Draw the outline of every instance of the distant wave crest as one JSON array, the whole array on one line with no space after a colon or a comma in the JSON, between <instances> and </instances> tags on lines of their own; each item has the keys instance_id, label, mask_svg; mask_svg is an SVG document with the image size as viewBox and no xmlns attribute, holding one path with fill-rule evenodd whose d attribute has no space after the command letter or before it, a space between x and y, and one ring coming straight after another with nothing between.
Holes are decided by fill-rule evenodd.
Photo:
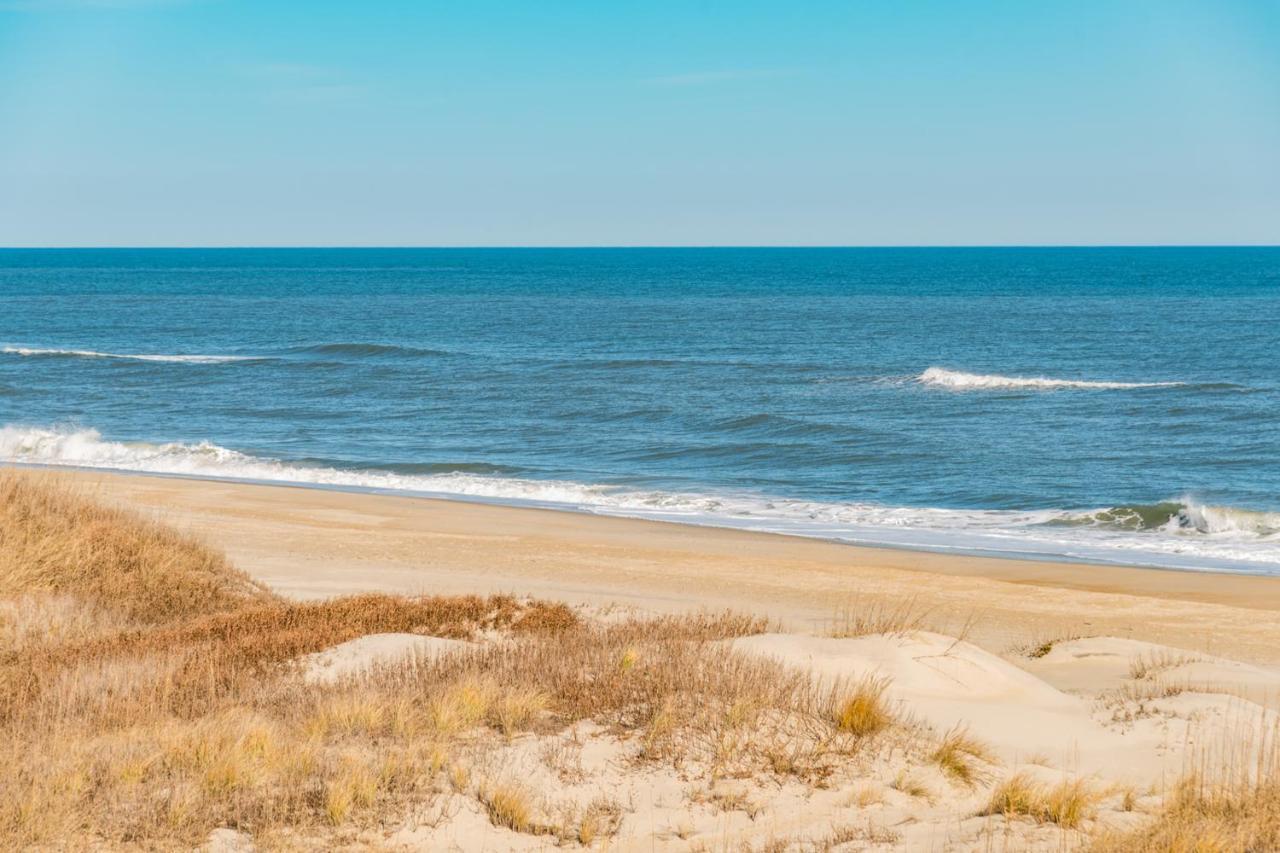
<instances>
[{"instance_id":1,"label":"distant wave crest","mask_svg":"<svg viewBox=\"0 0 1280 853\"><path fill-rule=\"evenodd\" d=\"M443 356L451 354L445 350L385 344L350 342L334 342L292 348L289 352L296 353L357 356L364 357L391 356Z\"/></svg>"},{"instance_id":2,"label":"distant wave crest","mask_svg":"<svg viewBox=\"0 0 1280 853\"><path fill-rule=\"evenodd\" d=\"M1019 377L994 374L973 374L934 366L928 368L916 377L915 381L923 385L960 391L1014 389L1039 390L1074 389L1107 390L1179 386L1185 384L1180 382L1120 382L1092 381L1038 377Z\"/></svg>"},{"instance_id":3,"label":"distant wave crest","mask_svg":"<svg viewBox=\"0 0 1280 853\"><path fill-rule=\"evenodd\" d=\"M188 354L150 354L116 353L87 350L5 346L0 349L4 354L28 357L111 359L150 362L161 362L199 364L214 364L240 361L255 360L256 356Z\"/></svg>"},{"instance_id":4,"label":"distant wave crest","mask_svg":"<svg viewBox=\"0 0 1280 853\"><path fill-rule=\"evenodd\" d=\"M251 361L276 361L280 355L164 354L136 353L121 353L82 349L30 347L9 345L0 348L2 354L26 357L56 359L96 359L195 364L215 364ZM301 356L314 355L344 356L355 358L448 356L449 352L443 350L386 344L347 342L339 342L293 347L279 352L284 354Z\"/></svg>"}]
</instances>

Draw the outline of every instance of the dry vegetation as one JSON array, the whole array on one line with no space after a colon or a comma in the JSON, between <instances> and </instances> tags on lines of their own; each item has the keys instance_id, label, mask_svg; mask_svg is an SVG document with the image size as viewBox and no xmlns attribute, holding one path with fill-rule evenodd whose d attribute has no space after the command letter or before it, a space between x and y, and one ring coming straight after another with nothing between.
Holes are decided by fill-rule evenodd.
<instances>
[{"instance_id":1,"label":"dry vegetation","mask_svg":"<svg viewBox=\"0 0 1280 853\"><path fill-rule=\"evenodd\" d=\"M1228 853L1232 851L1280 851L1280 742L1275 731L1258 731L1240 735L1225 754L1202 754L1197 767L1191 771L1172 789L1156 819L1129 833L1105 833L1094 846L1094 853Z\"/></svg>"},{"instance_id":2,"label":"dry vegetation","mask_svg":"<svg viewBox=\"0 0 1280 853\"><path fill-rule=\"evenodd\" d=\"M854 600L839 608L827 635L836 638L852 638L877 635L902 636L912 632L932 627L931 622L932 612L922 607L912 598L897 602L878 600Z\"/></svg>"},{"instance_id":3,"label":"dry vegetation","mask_svg":"<svg viewBox=\"0 0 1280 853\"><path fill-rule=\"evenodd\" d=\"M22 592L50 596L68 611L62 619L82 620L88 634L98 621L115 620L116 624L142 627L174 623L194 616L235 611L248 603L272 601L269 592L232 567L223 555L172 529L89 501L40 477L6 473L0 477L0 587L8 597ZM83 609L65 606L68 599L77 599Z\"/></svg>"},{"instance_id":4,"label":"dry vegetation","mask_svg":"<svg viewBox=\"0 0 1280 853\"><path fill-rule=\"evenodd\" d=\"M1025 817L1036 821L1055 824L1068 829L1078 828L1091 817L1097 804L1102 798L1102 793L1082 779L1065 779L1053 785L1048 785L1033 779L1028 773L1017 773L1000 783L994 790L983 814L1010 817Z\"/></svg>"},{"instance_id":5,"label":"dry vegetation","mask_svg":"<svg viewBox=\"0 0 1280 853\"><path fill-rule=\"evenodd\" d=\"M601 845L618 832L628 808L598 791L578 802L559 801L495 760L510 745L537 733L539 760L567 785L584 780L577 726L588 725L627 745L636 771L673 770L690 785L690 802L754 819L760 807L750 794L721 787L722 782L766 779L776 788L795 783L813 791L845 787L848 805L876 809L890 796L930 806L946 786L988 802L981 814L1075 829L1087 826L1102 795L1088 782L1069 779L1051 785L1014 771L986 794L999 765L990 747L958 728L939 736L905 720L886 698L887 681L873 678L824 686L800 671L734 652L720 641L769 629L763 620L727 614L589 622L564 605L497 596L403 598L372 594L309 604L283 600L256 584L202 544L154 522L96 504L51 479L0 472L0 768L0 848L190 849L222 826L250 833L261 847L310 849L356 843L403 826L430 826L448 818L451 797L472 802L493 825L562 845ZM1163 815L1129 835L1103 837L1099 850L1263 850L1280 848L1280 785L1274 761L1226 779L1198 770L1169 798ZM300 678L303 657L364 635L390 632L479 641L469 650L436 658L423 656L329 684ZM765 849L822 849L896 842L897 835L864 818L859 825L833 825L821 836L778 839ZM911 605L845 617L839 634L906 633L924 624ZM872 783L863 771L885 753L898 756L895 772ZM1179 662L1152 658L1134 675L1147 683Z\"/></svg>"},{"instance_id":6,"label":"dry vegetation","mask_svg":"<svg viewBox=\"0 0 1280 853\"><path fill-rule=\"evenodd\" d=\"M0 588L5 594L0 620L0 767L0 845L8 849L59 843L182 847L201 842L216 827L233 827L283 843L420 819L449 790L478 799L496 825L587 844L618 830L619 807L605 800L554 820L521 783L473 773L482 744L588 720L637 741L636 761L693 768L710 779L761 772L819 781L893 723L876 682L820 689L802 675L728 651L718 640L764 630L760 620L726 615L588 623L564 606L496 597L400 598L372 595L314 603L287 603L251 582L213 551L160 525L94 504L53 481L11 473L0 476ZM467 653L415 661L330 685L307 684L298 675L300 657L367 634L389 632L488 640Z\"/></svg>"},{"instance_id":7,"label":"dry vegetation","mask_svg":"<svg viewBox=\"0 0 1280 853\"><path fill-rule=\"evenodd\" d=\"M964 728L955 728L945 733L929 757L945 773L964 784L970 786L988 779L991 773L985 768L998 763L993 751L989 746L972 736Z\"/></svg>"}]
</instances>

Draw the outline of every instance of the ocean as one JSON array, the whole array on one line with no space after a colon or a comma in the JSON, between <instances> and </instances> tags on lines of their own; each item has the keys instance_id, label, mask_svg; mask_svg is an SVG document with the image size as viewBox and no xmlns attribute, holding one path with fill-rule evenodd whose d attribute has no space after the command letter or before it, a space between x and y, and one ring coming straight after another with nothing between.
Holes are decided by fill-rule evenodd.
<instances>
[{"instance_id":1,"label":"ocean","mask_svg":"<svg viewBox=\"0 0 1280 853\"><path fill-rule=\"evenodd\" d=\"M909 548L1280 575L1280 248L720 249L434 249L0 250L0 461L392 491L737 527Z\"/></svg>"}]
</instances>

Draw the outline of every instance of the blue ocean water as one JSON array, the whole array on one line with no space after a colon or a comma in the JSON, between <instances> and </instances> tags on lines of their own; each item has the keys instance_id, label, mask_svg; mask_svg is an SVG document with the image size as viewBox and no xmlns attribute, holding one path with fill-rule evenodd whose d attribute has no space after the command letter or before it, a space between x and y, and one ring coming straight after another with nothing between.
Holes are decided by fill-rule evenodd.
<instances>
[{"instance_id":1,"label":"blue ocean water","mask_svg":"<svg viewBox=\"0 0 1280 853\"><path fill-rule=\"evenodd\" d=\"M906 546L1280 574L1280 248L1145 249L688 249L0 250L0 456L2 460L456 495Z\"/></svg>"}]
</instances>

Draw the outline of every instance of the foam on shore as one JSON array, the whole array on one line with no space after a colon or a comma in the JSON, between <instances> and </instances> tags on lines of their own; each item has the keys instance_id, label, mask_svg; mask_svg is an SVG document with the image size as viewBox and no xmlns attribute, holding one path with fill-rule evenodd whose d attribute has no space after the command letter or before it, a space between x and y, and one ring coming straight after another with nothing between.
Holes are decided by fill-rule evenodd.
<instances>
[{"instance_id":1,"label":"foam on shore","mask_svg":"<svg viewBox=\"0 0 1280 853\"><path fill-rule=\"evenodd\" d=\"M1149 504L1081 510L1062 509L1008 510L897 507L870 503L805 501L748 494L700 494L462 472L433 473L310 465L258 457L211 443L111 442L92 429L57 429L8 425L0 429L0 460L20 464L69 466L149 473L393 492L445 498L463 498L796 535L859 543L967 553L983 553L1280 575L1280 513L1204 504L1189 497Z\"/></svg>"}]
</instances>

